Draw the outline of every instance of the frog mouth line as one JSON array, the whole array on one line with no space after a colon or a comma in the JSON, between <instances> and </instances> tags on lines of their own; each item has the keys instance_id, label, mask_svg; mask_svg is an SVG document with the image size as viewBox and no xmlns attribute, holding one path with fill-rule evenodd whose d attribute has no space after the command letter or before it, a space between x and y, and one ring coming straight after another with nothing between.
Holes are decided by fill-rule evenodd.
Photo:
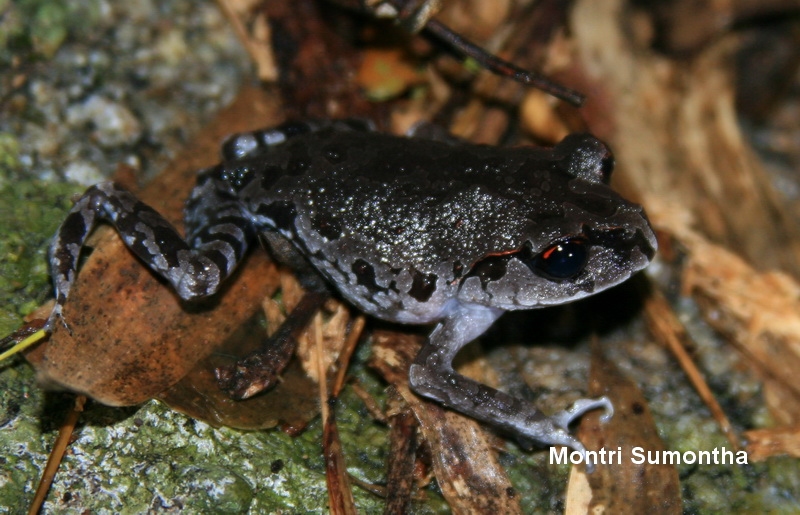
<instances>
[{"instance_id":1,"label":"frog mouth line","mask_svg":"<svg viewBox=\"0 0 800 515\"><path fill-rule=\"evenodd\" d=\"M575 273L562 277L551 275L537 268L536 264L548 250L562 242L569 241L583 241L587 247L600 247L614 249L614 253L620 256L621 260L629 260L634 249L638 249L648 262L652 259L656 251L654 237L649 238L640 227L631 234L630 230L621 226L599 229L584 225L580 234L566 236L555 241L548 246L546 250L535 254L531 242L527 240L520 248L489 254L472 265L466 273L457 278L462 285L468 277L478 277L484 290L490 283L501 279L506 275L509 262L513 259L517 259L528 267L534 274L554 282L571 282L578 285L583 274L583 270L588 262L588 250L586 261L583 265L577 268Z\"/></svg>"}]
</instances>

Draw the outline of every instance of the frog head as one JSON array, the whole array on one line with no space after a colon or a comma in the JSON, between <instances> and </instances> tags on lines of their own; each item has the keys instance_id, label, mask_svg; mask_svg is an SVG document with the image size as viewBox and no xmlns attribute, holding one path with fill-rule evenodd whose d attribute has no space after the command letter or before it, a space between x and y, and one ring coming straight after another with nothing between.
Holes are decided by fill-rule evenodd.
<instances>
[{"instance_id":1,"label":"frog head","mask_svg":"<svg viewBox=\"0 0 800 515\"><path fill-rule=\"evenodd\" d=\"M497 240L512 243L487 252L469 266L461 279L458 297L461 303L485 305L507 310L524 309L561 304L585 297L619 284L649 264L657 248L656 238L642 207L623 198L607 185L614 164L612 155L603 143L589 135L571 135L553 149L547 170L547 191L519 198L514 207L516 219L524 219L525 223L515 225L516 237ZM531 168L541 175L542 163L538 160ZM517 174L525 175L523 168Z\"/></svg>"}]
</instances>

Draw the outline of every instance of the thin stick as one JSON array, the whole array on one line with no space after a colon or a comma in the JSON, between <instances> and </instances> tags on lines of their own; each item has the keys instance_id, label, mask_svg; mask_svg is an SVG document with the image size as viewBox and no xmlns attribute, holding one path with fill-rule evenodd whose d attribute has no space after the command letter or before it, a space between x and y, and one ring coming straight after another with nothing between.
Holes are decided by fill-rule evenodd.
<instances>
[{"instance_id":1,"label":"thin stick","mask_svg":"<svg viewBox=\"0 0 800 515\"><path fill-rule=\"evenodd\" d=\"M0 353L0 361L5 359L24 350L46 337L47 333L44 329L40 329L22 340L3 353ZM3 340L4 342L8 339L13 339L15 333Z\"/></svg>"},{"instance_id":2,"label":"thin stick","mask_svg":"<svg viewBox=\"0 0 800 515\"><path fill-rule=\"evenodd\" d=\"M313 325L317 359L317 367L319 380L321 411L323 423L323 457L325 461L326 475L326 483L328 488L329 510L332 515L358 515L355 504L343 454L334 411L332 409L336 397L329 397L329 391L327 383L327 376L323 360L324 347L321 326L321 316L319 312L315 317Z\"/></svg>"},{"instance_id":3,"label":"thin stick","mask_svg":"<svg viewBox=\"0 0 800 515\"><path fill-rule=\"evenodd\" d=\"M28 512L29 515L35 515L39 513L45 500L64 455L87 398L83 395L78 395L75 399L74 407L67 415L59 430L59 433L55 441L36 491L31 505Z\"/></svg>"},{"instance_id":4,"label":"thin stick","mask_svg":"<svg viewBox=\"0 0 800 515\"><path fill-rule=\"evenodd\" d=\"M348 367L350 361L365 324L365 316L360 316L355 319L347 336L347 339L341 352L338 360L338 367L337 374L333 382L332 387L333 396L338 397L342 388Z\"/></svg>"},{"instance_id":5,"label":"thin stick","mask_svg":"<svg viewBox=\"0 0 800 515\"><path fill-rule=\"evenodd\" d=\"M660 293L653 292L648 299L645 309L647 322L653 335L673 353L696 390L707 406L723 432L734 448L739 451L742 447L741 443L734 430L730 421L717 401L700 371L697 367L682 343L688 337L684 328Z\"/></svg>"},{"instance_id":6,"label":"thin stick","mask_svg":"<svg viewBox=\"0 0 800 515\"><path fill-rule=\"evenodd\" d=\"M585 100L585 96L574 90L557 83L543 74L533 71L523 69L493 54L464 38L445 25L435 20L428 20L424 30L449 45L457 52L465 56L470 57L477 61L481 66L498 75L510 78L520 83L532 86L569 103L579 108Z\"/></svg>"}]
</instances>

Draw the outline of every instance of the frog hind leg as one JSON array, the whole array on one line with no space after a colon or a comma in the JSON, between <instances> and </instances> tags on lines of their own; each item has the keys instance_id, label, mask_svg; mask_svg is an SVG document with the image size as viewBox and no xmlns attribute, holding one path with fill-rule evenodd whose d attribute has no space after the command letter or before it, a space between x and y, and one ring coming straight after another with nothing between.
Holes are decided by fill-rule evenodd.
<instances>
[{"instance_id":1,"label":"frog hind leg","mask_svg":"<svg viewBox=\"0 0 800 515\"><path fill-rule=\"evenodd\" d=\"M270 389L278 383L280 374L288 364L296 349L299 336L306 328L315 314L319 311L329 297L327 292L310 291L305 294L273 335L266 339L258 350L240 359L231 365L217 367L214 372L219 388L231 398L237 400L247 399Z\"/></svg>"},{"instance_id":2,"label":"frog hind leg","mask_svg":"<svg viewBox=\"0 0 800 515\"><path fill-rule=\"evenodd\" d=\"M452 360L462 347L481 334L503 313L499 310L480 306L462 309L442 321L432 332L428 341L416 357L408 372L411 388L422 396L433 399L452 409L498 428L518 438L523 445L528 447L532 441L550 445L566 445L586 456L586 448L567 431L570 423L589 411L599 408L606 409L606 420L614 412L611 403L606 397L579 400L569 409L549 418L527 401L509 395L467 378L455 372L452 366ZM591 463L587 463L587 469L591 470Z\"/></svg>"},{"instance_id":3,"label":"frog hind leg","mask_svg":"<svg viewBox=\"0 0 800 515\"><path fill-rule=\"evenodd\" d=\"M171 224L152 208L140 201L129 191L113 182L104 182L89 188L73 207L58 230L50 247L49 258L56 294L56 303L44 328L51 332L55 321L62 318L62 310L76 277L81 249L95 225L100 221L107 221L115 227L127 247L155 272L167 280L182 299L189 300L212 295L241 259L253 238L253 232L249 219L230 205L214 218L205 221L205 227L196 230L190 239L192 246L188 244Z\"/></svg>"}]
</instances>

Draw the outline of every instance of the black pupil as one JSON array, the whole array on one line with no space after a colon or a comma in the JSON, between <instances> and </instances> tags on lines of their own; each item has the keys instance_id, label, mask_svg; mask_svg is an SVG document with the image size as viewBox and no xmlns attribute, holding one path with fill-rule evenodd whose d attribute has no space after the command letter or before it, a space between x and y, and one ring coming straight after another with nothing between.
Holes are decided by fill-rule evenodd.
<instances>
[{"instance_id":1,"label":"black pupil","mask_svg":"<svg viewBox=\"0 0 800 515\"><path fill-rule=\"evenodd\" d=\"M535 257L533 265L536 271L548 277L556 279L568 279L576 276L584 269L588 254L587 249L588 245L585 239L579 238L571 238L552 245Z\"/></svg>"}]
</instances>

